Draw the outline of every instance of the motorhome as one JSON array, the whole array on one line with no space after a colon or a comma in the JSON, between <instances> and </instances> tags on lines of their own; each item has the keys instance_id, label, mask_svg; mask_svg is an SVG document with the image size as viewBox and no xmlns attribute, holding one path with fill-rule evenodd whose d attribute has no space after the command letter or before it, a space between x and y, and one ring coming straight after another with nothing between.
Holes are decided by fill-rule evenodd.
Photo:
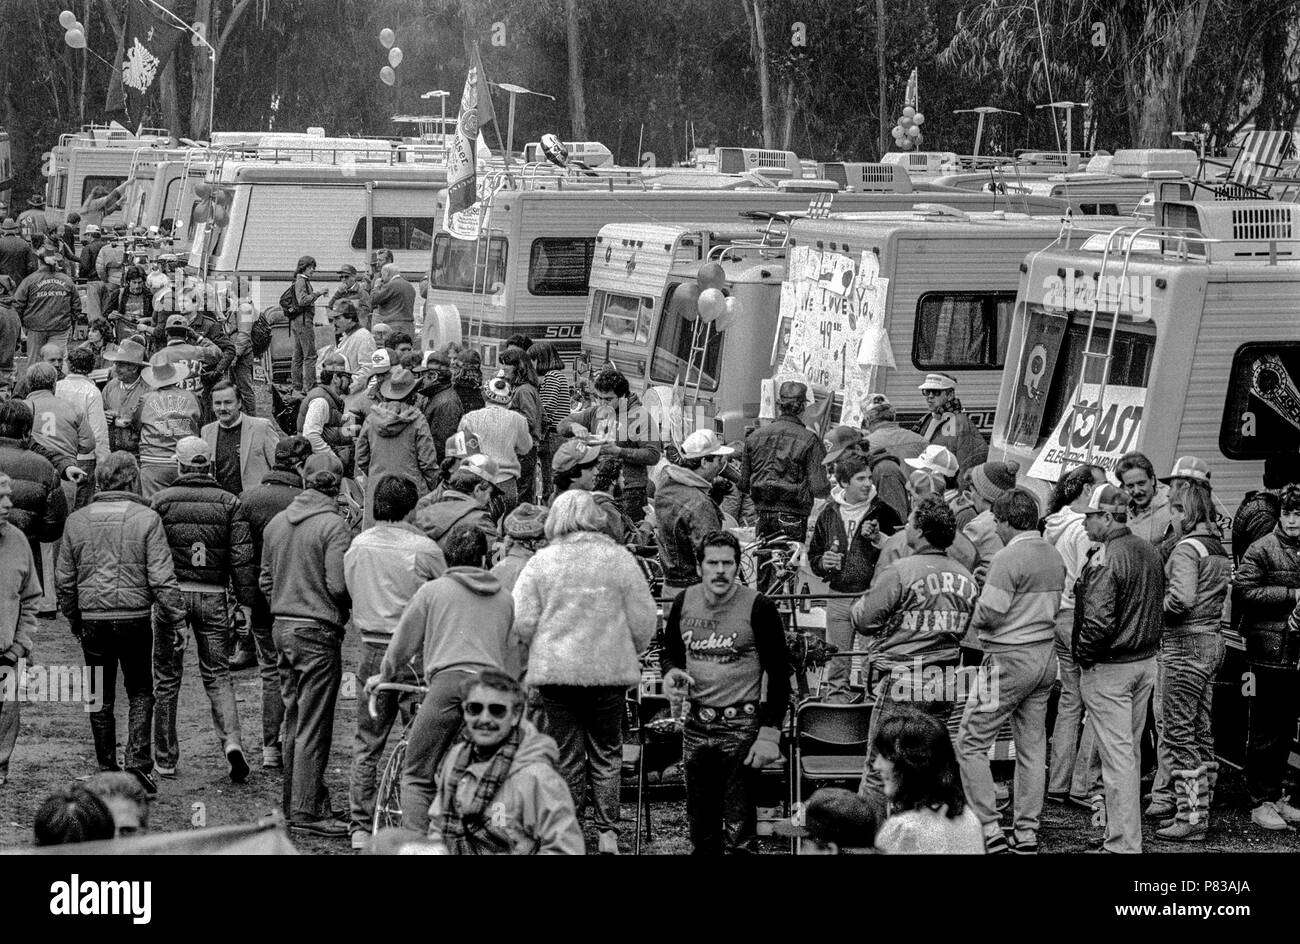
<instances>
[{"instance_id":1,"label":"motorhome","mask_svg":"<svg viewBox=\"0 0 1300 944\"><path fill-rule=\"evenodd\" d=\"M585 186L568 177L559 188L544 180L521 189L496 191L482 217L479 239L458 239L443 227L445 193L439 195L435 213L438 222L426 306L454 306L465 337L480 347L485 364L495 364L498 345L516 331L555 342L566 359L577 355L587 318L589 279L596 253L596 238L602 226L620 222L645 226L682 221L728 226L740 223L743 214L754 212L799 214L809 209L809 195L775 189L644 189L644 180L622 190L594 182ZM892 176L882 191L817 195L816 202L832 197L834 210L906 210L935 196L927 193L898 192ZM953 193L952 205L971 211L1012 210L1059 217L1066 205L1051 198L1017 197L1011 201L999 194ZM673 186L716 187L719 181L697 171L674 176Z\"/></svg>"},{"instance_id":2,"label":"motorhome","mask_svg":"<svg viewBox=\"0 0 1300 944\"><path fill-rule=\"evenodd\" d=\"M765 231L760 239L735 227L623 223L605 226L597 237L582 350L593 363L611 362L628 376L637 390L661 385L685 390L726 438L738 438L758 421L761 381L781 372L799 318L818 319L819 306L833 307L840 326L816 340L825 355L799 367L808 380L832 394L831 415L869 393L884 392L895 404L903 422L918 422L926 411L918 387L927 372L942 371L955 377L965 409L976 424L989 429L1007 351L1007 340L1021 259L1058 239L1061 229L1060 215L1036 217L1006 212L966 212L953 207L922 205L900 212L836 212L825 218L797 218ZM739 300L743 312L739 326L713 333L691 364L697 312L691 291L685 305L676 300L683 286L695 286L698 269L704 261L718 261L725 273L724 293ZM895 368L866 373L859 368L858 348L869 314L886 336ZM856 280L871 279L871 302L862 302L868 290Z\"/></svg>"},{"instance_id":3,"label":"motorhome","mask_svg":"<svg viewBox=\"0 0 1300 944\"><path fill-rule=\"evenodd\" d=\"M78 132L61 135L59 142L45 157L42 172L46 178L45 213L49 224L55 225L65 221L68 213L80 210L98 186L110 191L136 176L143 166L166 160L183 160L187 149L175 145L175 141L165 129L142 129L138 136L116 124L106 126L90 125ZM124 207L120 206L105 216L105 222L112 224L125 219Z\"/></svg>"},{"instance_id":4,"label":"motorhome","mask_svg":"<svg viewBox=\"0 0 1300 944\"><path fill-rule=\"evenodd\" d=\"M6 131L0 128L0 204L6 207L11 207L12 187L14 180L14 171L12 159L10 134Z\"/></svg>"},{"instance_id":5,"label":"motorhome","mask_svg":"<svg viewBox=\"0 0 1300 944\"><path fill-rule=\"evenodd\" d=\"M924 151L887 152L881 158L881 163L903 168L913 181L927 180L935 180L942 175L957 172L961 167L958 155L954 152Z\"/></svg>"},{"instance_id":6,"label":"motorhome","mask_svg":"<svg viewBox=\"0 0 1300 944\"><path fill-rule=\"evenodd\" d=\"M1248 490L1260 488L1265 458L1300 452L1300 205L1259 200L1200 202L1161 199L1158 191L1154 221L1076 237L1071 244L1030 256L1022 269L993 432L992 453L1017 459L1028 474L1025 483L1042 493L1068 466L1089 461L1111 470L1122 453L1139 449L1163 476L1179 456L1194 455L1209 463L1216 503L1224 514L1235 510ZM1241 688L1245 666L1240 636L1228 629L1229 650L1215 695L1216 742L1222 757L1241 761L1247 714ZM1170 185L1170 193L1181 195L1187 188Z\"/></svg>"}]
</instances>

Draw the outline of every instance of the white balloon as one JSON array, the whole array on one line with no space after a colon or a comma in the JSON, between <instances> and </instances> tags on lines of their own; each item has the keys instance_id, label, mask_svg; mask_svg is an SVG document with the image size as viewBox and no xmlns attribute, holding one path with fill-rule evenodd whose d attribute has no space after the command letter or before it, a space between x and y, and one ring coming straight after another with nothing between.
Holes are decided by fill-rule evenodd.
<instances>
[{"instance_id":1,"label":"white balloon","mask_svg":"<svg viewBox=\"0 0 1300 944\"><path fill-rule=\"evenodd\" d=\"M67 30L71 29L76 22L75 14L69 10L65 10L60 13L58 21L61 26Z\"/></svg>"},{"instance_id":2,"label":"white balloon","mask_svg":"<svg viewBox=\"0 0 1300 944\"><path fill-rule=\"evenodd\" d=\"M913 123L913 119L904 113L898 120L898 125L904 128L910 127Z\"/></svg>"},{"instance_id":3,"label":"white balloon","mask_svg":"<svg viewBox=\"0 0 1300 944\"><path fill-rule=\"evenodd\" d=\"M85 31L83 24L79 21L75 21L69 29L79 31L84 35Z\"/></svg>"},{"instance_id":4,"label":"white balloon","mask_svg":"<svg viewBox=\"0 0 1300 944\"><path fill-rule=\"evenodd\" d=\"M916 114L916 110L911 106L905 106L902 112L903 116L904 116L910 119Z\"/></svg>"},{"instance_id":5,"label":"white balloon","mask_svg":"<svg viewBox=\"0 0 1300 944\"><path fill-rule=\"evenodd\" d=\"M389 51L388 56L388 62L393 68L397 68L403 60L403 53L400 47L393 46Z\"/></svg>"},{"instance_id":6,"label":"white balloon","mask_svg":"<svg viewBox=\"0 0 1300 944\"><path fill-rule=\"evenodd\" d=\"M924 114L917 112L913 117L913 124L919 126L924 124L925 118Z\"/></svg>"},{"instance_id":7,"label":"white balloon","mask_svg":"<svg viewBox=\"0 0 1300 944\"><path fill-rule=\"evenodd\" d=\"M384 66L380 72L381 81L390 86L394 85L395 81L395 72L390 66Z\"/></svg>"},{"instance_id":8,"label":"white balloon","mask_svg":"<svg viewBox=\"0 0 1300 944\"><path fill-rule=\"evenodd\" d=\"M395 41L395 34L393 30L389 28L384 28L380 34L380 40L385 48L391 48Z\"/></svg>"},{"instance_id":9,"label":"white balloon","mask_svg":"<svg viewBox=\"0 0 1300 944\"><path fill-rule=\"evenodd\" d=\"M86 40L83 32L73 29L66 32L64 38L67 45L75 49L84 49L86 46Z\"/></svg>"},{"instance_id":10,"label":"white balloon","mask_svg":"<svg viewBox=\"0 0 1300 944\"><path fill-rule=\"evenodd\" d=\"M724 311L717 319L715 323L715 329L720 332L728 329L737 323L744 315L743 303L737 297L726 297L724 304Z\"/></svg>"},{"instance_id":11,"label":"white balloon","mask_svg":"<svg viewBox=\"0 0 1300 944\"><path fill-rule=\"evenodd\" d=\"M701 319L706 323L711 323L721 315L725 309L726 296L718 288L709 288L701 292L697 303Z\"/></svg>"},{"instance_id":12,"label":"white balloon","mask_svg":"<svg viewBox=\"0 0 1300 944\"><path fill-rule=\"evenodd\" d=\"M914 140L919 138L921 134L921 129L913 125L907 129L907 136Z\"/></svg>"},{"instance_id":13,"label":"white balloon","mask_svg":"<svg viewBox=\"0 0 1300 944\"><path fill-rule=\"evenodd\" d=\"M891 130L891 134L895 141L901 140L904 136L904 129L901 127L896 125Z\"/></svg>"}]
</instances>

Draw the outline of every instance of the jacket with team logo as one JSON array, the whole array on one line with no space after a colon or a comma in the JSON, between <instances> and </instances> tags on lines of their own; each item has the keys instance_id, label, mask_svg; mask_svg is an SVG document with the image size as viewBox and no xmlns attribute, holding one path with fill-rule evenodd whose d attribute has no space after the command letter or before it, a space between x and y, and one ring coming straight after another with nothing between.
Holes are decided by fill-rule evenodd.
<instances>
[{"instance_id":1,"label":"jacket with team logo","mask_svg":"<svg viewBox=\"0 0 1300 944\"><path fill-rule=\"evenodd\" d=\"M938 549L926 547L911 556L900 559L879 572L870 591L852 605L851 618L856 631L872 638L868 646L873 667L887 670L897 666L909 666L917 657L925 664L955 663L959 654L959 642L965 634L979 595L979 588L970 571Z\"/></svg>"},{"instance_id":2,"label":"jacket with team logo","mask_svg":"<svg viewBox=\"0 0 1300 944\"><path fill-rule=\"evenodd\" d=\"M139 452L141 462L145 464L165 464L175 461L177 442L187 436L198 436L200 432L200 409L195 394L175 386L147 392L141 400L140 415Z\"/></svg>"}]
</instances>

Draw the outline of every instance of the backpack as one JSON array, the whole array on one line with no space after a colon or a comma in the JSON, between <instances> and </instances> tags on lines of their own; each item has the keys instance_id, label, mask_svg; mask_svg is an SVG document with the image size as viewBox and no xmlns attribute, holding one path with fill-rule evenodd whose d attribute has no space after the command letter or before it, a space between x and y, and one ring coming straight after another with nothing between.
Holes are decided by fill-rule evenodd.
<instances>
[{"instance_id":1,"label":"backpack","mask_svg":"<svg viewBox=\"0 0 1300 944\"><path fill-rule=\"evenodd\" d=\"M251 351L255 357L262 357L269 348L272 342L272 332L265 312L259 314L251 326L249 332L251 340Z\"/></svg>"},{"instance_id":2,"label":"backpack","mask_svg":"<svg viewBox=\"0 0 1300 944\"><path fill-rule=\"evenodd\" d=\"M302 313L296 297L295 288L295 283L291 283L287 289L283 292L279 299L279 306L283 311L287 319L291 320L295 317Z\"/></svg>"}]
</instances>

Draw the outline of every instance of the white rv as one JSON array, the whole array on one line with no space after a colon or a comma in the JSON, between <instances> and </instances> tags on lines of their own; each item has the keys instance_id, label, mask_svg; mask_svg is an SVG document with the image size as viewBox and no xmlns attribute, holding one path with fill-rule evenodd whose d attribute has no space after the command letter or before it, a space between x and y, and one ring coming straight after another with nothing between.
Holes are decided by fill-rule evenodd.
<instances>
[{"instance_id":1,"label":"white rv","mask_svg":"<svg viewBox=\"0 0 1300 944\"><path fill-rule=\"evenodd\" d=\"M46 178L45 211L48 222L53 225L64 222L69 212L79 211L98 186L110 191L136 176L144 166L167 160L185 159L186 149L172 146L173 140L165 129L146 129L138 136L117 125L108 126L88 126L79 132L62 135L58 144L47 155L42 171ZM124 207L120 207L106 216L104 222L112 224L125 219Z\"/></svg>"}]
</instances>

